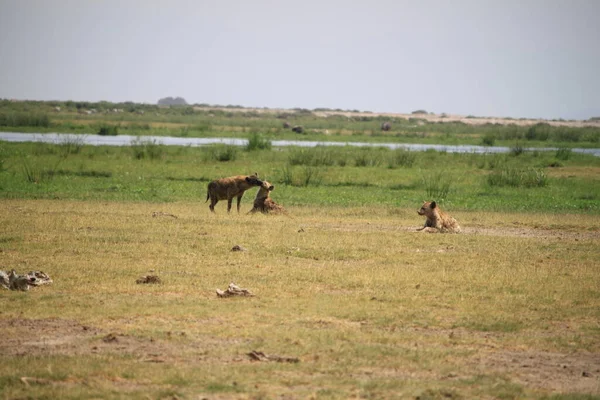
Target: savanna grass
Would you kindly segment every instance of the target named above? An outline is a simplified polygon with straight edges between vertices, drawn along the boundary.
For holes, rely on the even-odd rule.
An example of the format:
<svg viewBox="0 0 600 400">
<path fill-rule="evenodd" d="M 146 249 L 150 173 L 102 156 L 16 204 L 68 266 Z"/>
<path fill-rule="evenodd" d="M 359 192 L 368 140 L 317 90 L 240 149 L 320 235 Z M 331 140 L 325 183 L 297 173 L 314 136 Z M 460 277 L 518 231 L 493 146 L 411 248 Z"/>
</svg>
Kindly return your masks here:
<svg viewBox="0 0 600 400">
<path fill-rule="evenodd" d="M 140 143 L 124 148 L 85 146 L 75 143 L 57 145 L 44 143 L 0 143 L 3 170 L 0 174 L 0 198 L 49 198 L 120 201 L 125 200 L 161 202 L 194 200 L 204 195 L 205 183 L 221 177 L 259 172 L 260 176 L 277 185 L 276 198 L 290 205 L 335 206 L 358 206 L 367 205 L 413 207 L 425 200 L 443 201 L 453 208 L 468 210 L 599 213 L 600 206 L 593 194 L 600 191 L 597 175 L 600 167 L 600 158 L 575 153 L 558 163 L 554 153 L 527 152 L 518 156 L 439 153 L 435 152 L 401 152 L 384 149 L 338 148 L 281 148 L 269 150 L 241 151 L 236 146 L 218 145 L 197 148 L 159 145 L 140 139 Z M 62 170 L 60 177 L 50 173 L 42 185 L 28 184 L 41 179 L 28 179 L 27 162 L 31 173 Z M 381 160 L 370 166 L 356 166 L 355 160 L 365 156 Z M 389 162 L 398 154 L 406 158 L 398 168 L 390 168 Z M 516 171 L 517 180 L 508 184 L 501 171 Z"/>
<path fill-rule="evenodd" d="M 581 395 L 597 393 L 552 363 L 559 355 L 562 365 L 596 368 L 600 347 L 597 245 L 600 221 L 597 215 L 452 212 L 466 230 L 461 235 L 430 235 L 413 231 L 423 223 L 414 207 L 340 207 L 288 206 L 289 216 L 228 214 L 219 206 L 213 215 L 203 202 L 110 202 L 50 200 L 2 200 L 0 245 L 5 266 L 20 270 L 43 269 L 55 283 L 23 293 L 0 291 L 5 306 L 0 319 L 3 329 L 0 373 L 4 397 L 170 397 L 272 398 L 277 396 L 342 398 L 445 397 L 479 398 L 515 397 L 541 398 L 552 393 Z M 231 281 L 254 292 L 255 297 L 218 299 L 215 288 L 225 289 Z M 252 350 L 299 359 L 298 363 L 252 362 L 247 355 Z M 548 380 L 542 386 L 522 369 L 524 363 L 535 363 Z M 148 274 L 158 275 L 163 283 L 156 285 L 136 285 L 137 277 Z M 235 244 L 248 248 L 246 252 L 231 252 Z M 249 210 L 252 199 L 245 198 L 243 203 Z M 21 377 L 36 379 L 25 385 Z"/>
</svg>

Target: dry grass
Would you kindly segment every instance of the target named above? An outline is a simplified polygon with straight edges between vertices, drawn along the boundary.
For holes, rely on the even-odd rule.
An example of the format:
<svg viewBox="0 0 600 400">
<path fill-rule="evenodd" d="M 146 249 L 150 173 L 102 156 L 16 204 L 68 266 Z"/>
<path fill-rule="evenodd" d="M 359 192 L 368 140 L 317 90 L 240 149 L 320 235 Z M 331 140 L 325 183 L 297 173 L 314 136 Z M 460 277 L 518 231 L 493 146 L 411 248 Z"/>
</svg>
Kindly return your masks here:
<svg viewBox="0 0 600 400">
<path fill-rule="evenodd" d="M 453 213 L 466 232 L 459 235 L 432 235 L 413 231 L 424 222 L 415 210 L 383 208 L 289 208 L 292 217 L 226 214 L 222 208 L 213 216 L 204 203 L 116 203 L 18 200 L 0 203 L 0 269 L 44 270 L 55 283 L 26 293 L 0 291 L 3 306 L 0 317 L 0 390 L 4 397 L 95 397 L 276 398 L 348 398 L 541 397 L 552 393 L 600 395 L 600 217 L 580 215 Z M 225 289 L 231 281 L 255 293 L 254 297 L 220 299 L 214 290 Z M 251 351 L 300 359 L 299 363 L 253 361 L 246 355 Z M 150 274 L 160 276 L 161 284 L 139 285 L 135 279 Z M 235 244 L 245 247 L 247 251 L 231 252 Z"/>
</svg>

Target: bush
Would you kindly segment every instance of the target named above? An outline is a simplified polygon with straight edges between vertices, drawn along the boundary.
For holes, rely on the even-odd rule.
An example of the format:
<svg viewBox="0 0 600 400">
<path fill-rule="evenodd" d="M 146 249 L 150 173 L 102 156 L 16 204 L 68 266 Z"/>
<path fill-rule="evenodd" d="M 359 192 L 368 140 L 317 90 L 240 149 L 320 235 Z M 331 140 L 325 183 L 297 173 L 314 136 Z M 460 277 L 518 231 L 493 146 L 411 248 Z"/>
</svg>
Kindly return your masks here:
<svg viewBox="0 0 600 400">
<path fill-rule="evenodd" d="M 380 165 L 382 159 L 380 150 L 372 149 L 361 149 L 360 150 L 355 159 L 355 166 L 360 167 L 375 167 Z"/>
<path fill-rule="evenodd" d="M 66 157 L 70 154 L 76 154 L 80 153 L 84 145 L 84 141 L 82 136 L 76 135 L 66 135 L 59 144 L 59 148 L 61 149 L 62 157 Z"/>
<path fill-rule="evenodd" d="M 21 155 L 21 167 L 25 176 L 26 182 L 38 184 L 46 182 L 52 180 L 61 162 L 66 158 L 62 157 L 57 158 L 53 164 L 48 168 L 43 167 L 43 166 L 36 163 L 35 157 L 31 157 L 30 155 Z M 33 162 L 29 161 L 33 159 Z"/>
<path fill-rule="evenodd" d="M 255 133 L 250 135 L 246 149 L 247 151 L 260 150 L 271 150 L 272 144 L 270 140 L 264 137 L 260 133 Z"/>
<path fill-rule="evenodd" d="M 0 126 L 23 127 L 50 127 L 50 120 L 47 114 L 43 113 L 14 112 L 13 112 L 8 113 L 0 113 Z"/>
<path fill-rule="evenodd" d="M 215 145 L 207 148 L 205 155 L 206 161 L 217 161 L 221 162 L 234 161 L 237 157 L 237 147 L 232 145 Z"/>
<path fill-rule="evenodd" d="M 310 185 L 319 186 L 322 182 L 322 170 L 319 168 L 311 166 L 303 166 L 301 169 L 301 173 L 296 173 L 297 169 L 294 169 L 289 163 L 281 170 L 281 178 L 279 182 L 286 185 L 297 186 L 305 187 Z"/>
<path fill-rule="evenodd" d="M 131 142 L 131 148 L 135 159 L 141 159 L 148 158 L 153 160 L 161 158 L 163 154 L 163 145 L 159 144 L 154 140 L 143 139 L 138 137 Z"/>
<path fill-rule="evenodd" d="M 482 144 L 486 146 L 493 146 L 495 142 L 495 135 L 492 133 L 487 133 L 482 139 Z"/>
<path fill-rule="evenodd" d="M 525 138 L 528 140 L 535 140 L 546 141 L 550 137 L 550 133 L 553 127 L 546 123 L 538 123 L 528 128 L 527 132 L 525 134 Z"/>
<path fill-rule="evenodd" d="M 521 145 L 517 143 L 517 144 L 510 149 L 510 154 L 514 156 L 518 156 L 524 153 L 525 152 L 525 148 Z"/>
<path fill-rule="evenodd" d="M 114 136 L 118 135 L 118 126 L 114 125 L 101 125 L 98 130 L 97 134 L 103 136 Z"/>
<path fill-rule="evenodd" d="M 535 187 L 545 187 L 548 183 L 547 177 L 544 171 L 540 169 L 530 169 L 522 170 L 514 168 L 506 167 L 501 170 L 494 171 L 488 175 L 487 180 L 488 185 L 501 187 L 505 186 L 530 188 Z"/>
<path fill-rule="evenodd" d="M 442 200 L 446 199 L 451 189 L 452 180 L 445 171 L 441 171 L 437 172 L 433 172 L 422 176 L 422 185 L 425 189 L 428 199 L 433 199 Z"/>
<path fill-rule="evenodd" d="M 318 166 L 331 166 L 336 164 L 336 160 L 340 164 L 345 164 L 345 160 L 342 162 L 340 157 L 336 157 L 335 150 L 324 146 L 318 146 L 314 148 L 297 148 L 290 151 L 288 158 L 288 163 L 291 165 Z"/>
<path fill-rule="evenodd" d="M 568 148 L 559 148 L 556 152 L 556 158 L 560 160 L 567 160 L 571 157 L 572 153 L 572 149 Z"/>
<path fill-rule="evenodd" d="M 388 165 L 389 168 L 404 167 L 412 167 L 416 159 L 416 155 L 415 153 L 405 149 L 395 149 L 389 158 Z"/>
</svg>

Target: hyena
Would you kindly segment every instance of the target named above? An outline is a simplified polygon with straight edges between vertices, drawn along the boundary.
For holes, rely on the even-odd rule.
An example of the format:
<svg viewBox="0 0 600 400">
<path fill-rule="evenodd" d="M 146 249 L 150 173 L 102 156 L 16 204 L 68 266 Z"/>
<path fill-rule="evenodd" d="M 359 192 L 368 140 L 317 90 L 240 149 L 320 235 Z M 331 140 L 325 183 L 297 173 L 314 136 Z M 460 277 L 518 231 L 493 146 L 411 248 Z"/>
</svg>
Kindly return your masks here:
<svg viewBox="0 0 600 400">
<path fill-rule="evenodd" d="M 263 182 L 258 178 L 258 174 L 254 173 L 253 175 L 242 175 L 229 177 L 216 180 L 213 181 L 208 184 L 206 201 L 211 200 L 209 208 L 213 213 L 215 206 L 219 200 L 227 200 L 228 204 L 227 211 L 230 212 L 233 198 L 237 196 L 237 210 L 239 214 L 241 199 L 245 191 L 256 186 L 261 186 Z"/>
<path fill-rule="evenodd" d="M 424 202 L 422 206 L 418 211 L 418 214 L 426 217 L 426 221 L 423 227 L 417 230 L 433 233 L 434 232 L 441 232 L 458 233 L 462 231 L 456 220 L 442 211 L 435 201 L 430 202 Z"/>
<path fill-rule="evenodd" d="M 282 213 L 287 214 L 284 208 L 272 200 L 270 196 L 270 191 L 274 190 L 274 186 L 267 181 L 263 181 L 258 192 L 254 201 L 253 208 L 248 212 L 251 213 L 261 212 L 264 213 Z"/>
</svg>

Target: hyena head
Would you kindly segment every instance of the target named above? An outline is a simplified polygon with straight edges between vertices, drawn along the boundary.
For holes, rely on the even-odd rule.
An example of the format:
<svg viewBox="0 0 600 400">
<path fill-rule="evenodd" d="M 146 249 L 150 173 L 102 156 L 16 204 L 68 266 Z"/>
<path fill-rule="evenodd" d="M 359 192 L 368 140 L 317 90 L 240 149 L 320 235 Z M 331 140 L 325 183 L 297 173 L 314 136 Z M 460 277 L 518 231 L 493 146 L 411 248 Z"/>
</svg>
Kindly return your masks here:
<svg viewBox="0 0 600 400">
<path fill-rule="evenodd" d="M 434 209 L 436 209 L 437 205 L 435 201 L 431 201 L 433 202 L 424 202 L 420 209 L 418 210 L 418 214 L 422 216 L 430 216 L 434 214 Z"/>
<path fill-rule="evenodd" d="M 258 174 L 255 172 L 254 174 L 246 177 L 245 179 L 247 183 L 251 186 L 262 186 L 263 182 L 258 178 Z"/>
<path fill-rule="evenodd" d="M 262 181 L 261 188 L 262 189 L 269 192 L 275 189 L 274 188 L 274 187 L 270 182 L 266 181 Z"/>
</svg>

